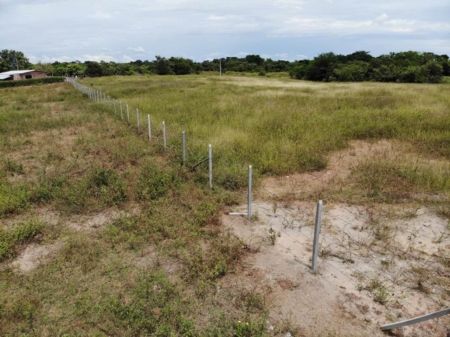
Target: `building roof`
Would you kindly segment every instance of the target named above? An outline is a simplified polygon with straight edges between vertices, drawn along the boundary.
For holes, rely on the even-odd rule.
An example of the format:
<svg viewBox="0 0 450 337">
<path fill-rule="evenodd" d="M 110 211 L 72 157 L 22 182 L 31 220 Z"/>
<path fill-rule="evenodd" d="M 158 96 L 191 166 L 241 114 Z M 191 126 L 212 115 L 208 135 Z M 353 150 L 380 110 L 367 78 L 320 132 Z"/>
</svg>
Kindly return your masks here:
<svg viewBox="0 0 450 337">
<path fill-rule="evenodd" d="M 0 73 L 0 80 L 3 80 L 8 78 L 14 75 L 24 74 L 29 72 L 36 71 L 32 69 L 30 70 L 15 70 L 11 71 L 3 72 Z"/>
</svg>

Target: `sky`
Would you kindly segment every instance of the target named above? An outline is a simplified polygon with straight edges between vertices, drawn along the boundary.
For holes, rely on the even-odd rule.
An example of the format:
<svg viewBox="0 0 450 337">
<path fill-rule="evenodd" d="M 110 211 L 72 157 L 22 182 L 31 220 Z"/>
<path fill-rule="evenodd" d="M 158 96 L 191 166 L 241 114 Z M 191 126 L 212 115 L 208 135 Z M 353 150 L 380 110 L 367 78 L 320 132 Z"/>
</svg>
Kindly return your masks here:
<svg viewBox="0 0 450 337">
<path fill-rule="evenodd" d="M 409 50 L 424 51 L 450 55 L 450 0 L 222 0 L 8 0 L 0 0 L 0 49 L 11 49 L 23 51 L 32 62 L 43 62 L 84 60 L 126 61 L 152 59 L 157 55 L 187 57 L 198 61 L 229 56 L 244 56 L 248 54 L 257 54 L 274 59 L 294 60 L 314 57 L 322 52 L 349 53 L 359 50 L 369 51 L 373 55 Z"/>
</svg>

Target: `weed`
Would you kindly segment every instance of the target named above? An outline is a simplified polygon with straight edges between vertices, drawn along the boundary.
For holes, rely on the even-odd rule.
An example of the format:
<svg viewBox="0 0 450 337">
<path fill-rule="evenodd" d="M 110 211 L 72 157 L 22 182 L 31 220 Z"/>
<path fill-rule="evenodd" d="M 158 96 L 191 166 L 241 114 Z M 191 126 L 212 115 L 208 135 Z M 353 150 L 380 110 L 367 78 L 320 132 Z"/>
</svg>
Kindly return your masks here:
<svg viewBox="0 0 450 337">
<path fill-rule="evenodd" d="M 176 182 L 176 179 L 174 175 L 170 170 L 170 168 L 163 170 L 159 168 L 155 165 L 151 163 L 148 163 L 142 168 L 138 183 L 137 191 L 137 195 L 140 200 L 155 200 L 163 197 Z"/>
<path fill-rule="evenodd" d="M 15 254 L 17 246 L 25 243 L 31 240 L 41 233 L 43 228 L 43 223 L 35 220 L 31 220 L 29 221 L 17 224 L 11 229 L 7 230 L 0 230 L 0 261 L 11 257 Z"/>
<path fill-rule="evenodd" d="M 122 180 L 113 170 L 100 168 L 94 168 L 82 179 L 70 183 L 62 188 L 59 192 L 59 206 L 64 210 L 71 212 L 79 212 L 85 209 L 97 209 L 103 207 L 108 207 L 118 205 L 127 199 Z"/>
<path fill-rule="evenodd" d="M 28 201 L 29 193 L 27 189 L 23 186 L 14 186 L 4 181 L 0 181 L 0 216 L 4 216 L 8 214 L 17 213 L 24 209 L 28 206 Z"/>
<path fill-rule="evenodd" d="M 377 279 L 372 279 L 367 285 L 363 287 L 359 287 L 360 290 L 367 290 L 372 293 L 374 301 L 383 305 L 387 303 L 389 300 L 390 295 L 388 290 L 382 282 Z"/>
<path fill-rule="evenodd" d="M 190 336 L 197 335 L 193 324 L 185 316 L 186 307 L 181 300 L 177 289 L 166 277 L 162 271 L 143 274 L 133 291 L 132 298 L 126 302 L 113 297 L 107 309 L 115 316 L 116 324 L 120 325 L 132 335 L 151 335 L 158 336 L 183 335 Z"/>
<path fill-rule="evenodd" d="M 23 165 L 14 161 L 10 159 L 6 159 L 4 163 L 4 170 L 9 173 L 12 174 L 16 174 L 20 175 L 24 174 L 24 170 Z"/>
<path fill-rule="evenodd" d="M 268 231 L 269 233 L 268 235 L 269 241 L 271 245 L 275 245 L 276 239 L 278 235 L 271 227 Z"/>
</svg>

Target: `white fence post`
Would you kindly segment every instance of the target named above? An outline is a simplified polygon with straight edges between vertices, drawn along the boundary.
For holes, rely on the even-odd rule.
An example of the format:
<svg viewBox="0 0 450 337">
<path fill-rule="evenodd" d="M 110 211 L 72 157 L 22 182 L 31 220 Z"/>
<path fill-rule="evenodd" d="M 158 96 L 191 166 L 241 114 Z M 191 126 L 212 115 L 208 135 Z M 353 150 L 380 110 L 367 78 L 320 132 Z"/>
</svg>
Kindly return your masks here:
<svg viewBox="0 0 450 337">
<path fill-rule="evenodd" d="M 152 138 L 151 131 L 151 123 L 150 114 L 147 115 L 148 129 L 148 138 L 150 142 L 151 140 L 151 136 Z"/>
<path fill-rule="evenodd" d="M 248 195 L 247 202 L 248 200 L 247 215 L 249 220 L 251 219 L 252 215 L 252 182 L 253 178 L 252 165 L 249 165 L 248 170 Z"/>
<path fill-rule="evenodd" d="M 182 134 L 182 162 L 184 166 L 186 162 L 186 133 L 183 129 Z"/>
<path fill-rule="evenodd" d="M 212 146 L 210 143 L 208 146 L 208 171 L 209 183 L 209 187 L 212 189 L 212 154 Z"/>
<path fill-rule="evenodd" d="M 166 131 L 166 128 L 165 121 L 163 121 L 162 124 L 163 141 L 163 147 L 165 151 L 167 147 Z"/>
<path fill-rule="evenodd" d="M 137 127 L 137 131 L 139 134 L 140 130 L 140 113 L 138 108 L 136 108 L 136 113 Z"/>
<path fill-rule="evenodd" d="M 322 214 L 323 208 L 323 204 L 322 200 L 319 200 L 317 204 L 316 211 L 315 223 L 314 236 L 313 243 L 312 264 L 312 269 L 313 273 L 317 273 L 317 259 L 319 251 L 319 236 L 321 228 Z"/>
</svg>

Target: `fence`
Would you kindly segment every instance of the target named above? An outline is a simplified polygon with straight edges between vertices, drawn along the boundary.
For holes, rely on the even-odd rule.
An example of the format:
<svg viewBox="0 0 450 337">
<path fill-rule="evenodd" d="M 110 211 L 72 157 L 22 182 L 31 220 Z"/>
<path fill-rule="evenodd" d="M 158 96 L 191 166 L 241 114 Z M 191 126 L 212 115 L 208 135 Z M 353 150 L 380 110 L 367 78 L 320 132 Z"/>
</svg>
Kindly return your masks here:
<svg viewBox="0 0 450 337">
<path fill-rule="evenodd" d="M 131 125 L 129 105 L 120 100 L 115 99 L 107 95 L 100 90 L 82 84 L 73 78 L 66 78 L 66 82 L 70 83 L 79 91 L 95 102 L 106 104 L 120 120 L 124 121 L 129 125 Z M 312 265 L 311 268 L 314 274 L 317 272 L 317 261 L 319 250 L 319 238 L 323 209 L 322 200 L 320 200 L 317 205 L 315 221 L 315 227 L 313 243 Z M 239 212 L 232 212 L 228 215 L 233 215 L 246 216 L 250 222 L 254 214 L 252 209 L 253 199 L 253 167 L 249 164 L 248 169 L 247 209 L 245 213 Z M 207 144 L 207 156 L 192 167 L 195 168 L 207 162 L 208 172 L 208 187 L 213 190 L 213 149 L 211 144 Z M 187 135 L 185 129 L 180 134 L 181 142 L 180 156 L 182 165 L 186 165 L 187 159 Z M 151 115 L 147 113 L 147 132 L 142 133 L 145 135 L 149 142 L 160 139 L 152 132 L 152 122 Z M 162 121 L 161 125 L 162 145 L 163 152 L 167 151 L 168 145 L 168 135 L 166 122 Z M 136 132 L 141 135 L 141 114 L 140 110 L 136 107 Z M 124 111 L 126 114 L 126 121 L 124 115 Z"/>
</svg>

